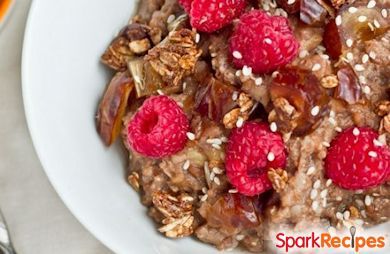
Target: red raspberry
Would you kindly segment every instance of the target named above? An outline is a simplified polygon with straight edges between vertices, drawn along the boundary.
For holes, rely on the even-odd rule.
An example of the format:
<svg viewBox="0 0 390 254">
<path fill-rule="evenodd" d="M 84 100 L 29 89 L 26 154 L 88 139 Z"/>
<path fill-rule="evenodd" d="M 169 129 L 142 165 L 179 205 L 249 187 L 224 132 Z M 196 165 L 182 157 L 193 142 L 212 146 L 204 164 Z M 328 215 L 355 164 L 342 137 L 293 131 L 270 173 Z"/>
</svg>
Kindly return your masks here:
<svg viewBox="0 0 390 254">
<path fill-rule="evenodd" d="M 347 189 L 364 189 L 382 184 L 383 182 L 387 180 L 390 174 L 390 150 L 388 146 L 382 145 L 376 141 L 379 134 L 372 129 L 367 127 L 360 128 L 352 127 L 339 134 L 332 142 L 325 160 L 325 167 L 327 176 L 336 184 L 341 187 Z"/>
<path fill-rule="evenodd" d="M 194 0 L 180 0 L 178 1 L 179 3 L 185 11 L 186 13 L 190 13 L 192 1 Z"/>
<path fill-rule="evenodd" d="M 226 173 L 232 185 L 242 194 L 249 196 L 253 196 L 265 192 L 273 187 L 267 176 L 267 171 L 271 168 L 284 168 L 286 164 L 286 159 L 287 153 L 282 139 L 279 134 L 271 132 L 268 125 L 264 123 L 251 122 L 247 122 L 240 128 L 233 129 L 230 135 L 226 153 Z"/>
<path fill-rule="evenodd" d="M 253 72 L 261 74 L 269 72 L 287 64 L 293 60 L 297 54 L 300 45 L 294 36 L 291 28 L 288 19 L 280 16 L 270 16 L 263 11 L 257 10 L 253 10 L 241 16 L 240 21 L 236 27 L 230 40 L 230 51 L 233 56 L 233 63 L 238 68 L 245 66 L 251 67 Z"/>
<path fill-rule="evenodd" d="M 246 0 L 193 0 L 192 5 L 191 11 L 190 13 L 191 25 L 198 30 L 204 32 L 213 32 L 221 28 L 230 23 L 242 13 L 245 8 L 247 4 Z"/>
<path fill-rule="evenodd" d="M 128 143 L 135 151 L 145 156 L 155 158 L 159 158 L 174 154 L 183 149 L 187 140 L 186 135 L 189 128 L 189 122 L 181 107 L 180 108 L 174 100 L 166 96 L 152 96 L 146 100 L 132 118 L 127 127 L 128 135 Z"/>
</svg>

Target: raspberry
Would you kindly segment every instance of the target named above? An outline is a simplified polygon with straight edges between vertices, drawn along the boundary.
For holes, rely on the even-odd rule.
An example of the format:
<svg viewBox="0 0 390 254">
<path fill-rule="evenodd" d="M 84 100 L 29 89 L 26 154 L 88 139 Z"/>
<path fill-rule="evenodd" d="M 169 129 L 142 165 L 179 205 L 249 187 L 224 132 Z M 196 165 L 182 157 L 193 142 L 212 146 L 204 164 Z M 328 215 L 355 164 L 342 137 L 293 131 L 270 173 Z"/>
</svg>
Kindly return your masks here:
<svg viewBox="0 0 390 254">
<path fill-rule="evenodd" d="M 286 159 L 287 153 L 284 144 L 280 135 L 270 131 L 268 124 L 253 122 L 247 122 L 240 128 L 233 129 L 230 135 L 226 153 L 226 172 L 229 180 L 234 187 L 242 194 L 249 196 L 253 196 L 265 192 L 273 187 L 267 176 L 267 171 L 271 168 L 284 168 L 286 164 Z"/>
<path fill-rule="evenodd" d="M 190 13 L 192 1 L 194 0 L 180 0 L 178 1 L 179 3 L 185 11 L 186 13 Z"/>
<path fill-rule="evenodd" d="M 346 189 L 364 189 L 382 184 L 383 182 L 387 180 L 390 174 L 390 150 L 388 146 L 382 145 L 377 141 L 378 135 L 373 129 L 366 127 L 360 128 L 352 127 L 339 134 L 331 143 L 325 162 L 326 175 L 337 185 Z"/>
<path fill-rule="evenodd" d="M 236 67 L 240 69 L 245 66 L 252 68 L 252 72 L 260 74 L 269 72 L 285 65 L 293 60 L 297 54 L 300 45 L 294 36 L 291 28 L 288 19 L 280 16 L 270 16 L 263 11 L 257 10 L 253 10 L 241 16 L 240 20 L 233 33 L 230 39 L 229 46 L 230 51 L 233 56 L 233 62 Z"/>
<path fill-rule="evenodd" d="M 192 7 L 190 13 L 191 25 L 198 30 L 204 32 L 213 32 L 221 28 L 230 23 L 242 13 L 247 4 L 246 0 L 194 0 L 192 3 Z"/>
<path fill-rule="evenodd" d="M 152 96 L 146 100 L 132 118 L 127 127 L 128 136 L 127 140 L 132 149 L 145 156 L 155 158 L 159 158 L 174 154 L 183 149 L 187 140 L 186 135 L 189 128 L 189 122 L 181 107 L 180 108 L 174 100 L 166 96 Z"/>
</svg>

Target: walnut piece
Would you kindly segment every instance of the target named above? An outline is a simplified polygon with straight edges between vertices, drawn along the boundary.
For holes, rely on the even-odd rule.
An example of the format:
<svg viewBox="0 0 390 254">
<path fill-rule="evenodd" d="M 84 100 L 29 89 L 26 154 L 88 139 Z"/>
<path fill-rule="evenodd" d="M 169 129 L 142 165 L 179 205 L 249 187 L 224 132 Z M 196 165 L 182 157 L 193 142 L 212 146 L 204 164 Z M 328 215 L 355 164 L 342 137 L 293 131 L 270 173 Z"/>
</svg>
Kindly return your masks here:
<svg viewBox="0 0 390 254">
<path fill-rule="evenodd" d="M 336 75 L 330 75 L 326 76 L 321 79 L 321 83 L 322 87 L 326 88 L 330 89 L 328 88 L 333 88 L 338 86 L 338 80 Z"/>
<path fill-rule="evenodd" d="M 390 113 L 390 101 L 380 101 L 377 105 L 376 109 L 375 110 L 375 111 L 377 115 L 382 117 Z"/>
<path fill-rule="evenodd" d="M 390 113 L 383 117 L 383 118 L 380 123 L 379 133 L 381 134 L 386 133 L 390 133 Z"/>
<path fill-rule="evenodd" d="M 286 171 L 280 168 L 276 169 L 270 169 L 267 173 L 268 177 L 271 182 L 273 187 L 277 193 L 280 193 L 286 186 L 288 180 L 288 176 Z"/>
<path fill-rule="evenodd" d="M 159 44 L 150 50 L 145 57 L 145 61 L 149 62 L 153 69 L 161 76 L 163 81 L 173 86 L 178 86 L 183 77 L 192 74 L 194 71 L 195 65 L 202 52 L 197 46 L 195 40 L 196 32 L 186 29 L 182 29 L 170 32 L 168 36 Z"/>
<path fill-rule="evenodd" d="M 254 102 L 250 96 L 248 94 L 244 93 L 240 93 L 237 100 L 237 105 L 238 103 L 239 108 L 235 108 L 230 111 L 226 114 L 225 114 L 223 118 L 223 122 L 224 126 L 228 129 L 231 129 L 237 126 L 237 121 L 239 120 L 240 116 L 244 122 L 248 119 L 251 112 L 254 106 Z"/>
<path fill-rule="evenodd" d="M 165 192 L 157 192 L 153 194 L 152 201 L 156 209 L 166 217 L 162 221 L 163 226 L 159 228 L 160 233 L 164 233 L 168 237 L 175 238 L 188 236 L 192 234 L 194 230 L 193 227 L 194 218 L 192 214 L 192 203 L 194 199 L 190 196 L 186 194 L 181 194 L 176 197 L 169 194 Z"/>
<path fill-rule="evenodd" d="M 296 128 L 298 124 L 297 119 L 299 118 L 300 114 L 288 101 L 287 99 L 283 98 L 276 98 L 273 103 L 275 108 L 271 111 L 268 117 L 269 122 L 275 122 L 277 125 L 279 130 L 283 133 L 290 133 Z"/>
<path fill-rule="evenodd" d="M 117 71 L 125 71 L 127 68 L 127 62 L 134 57 L 135 53 L 136 54 L 146 53 L 145 47 L 150 48 L 150 43 L 148 38 L 148 34 L 150 30 L 150 28 L 144 25 L 133 23 L 123 28 L 115 39 L 111 42 L 109 46 L 101 57 L 101 61 L 106 65 L 111 68 Z M 141 47 L 140 43 L 143 44 Z"/>
</svg>

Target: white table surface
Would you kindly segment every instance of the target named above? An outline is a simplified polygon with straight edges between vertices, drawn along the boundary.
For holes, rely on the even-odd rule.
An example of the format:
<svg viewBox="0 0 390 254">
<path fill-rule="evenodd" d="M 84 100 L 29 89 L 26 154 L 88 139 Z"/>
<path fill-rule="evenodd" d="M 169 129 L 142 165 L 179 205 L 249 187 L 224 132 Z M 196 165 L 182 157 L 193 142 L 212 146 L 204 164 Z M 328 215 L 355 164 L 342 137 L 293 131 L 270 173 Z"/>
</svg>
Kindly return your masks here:
<svg viewBox="0 0 390 254">
<path fill-rule="evenodd" d="M 24 114 L 21 90 L 21 79 L 20 75 L 21 55 L 24 29 L 30 3 L 30 0 L 17 0 L 16 5 L 9 20 L 0 32 L 0 206 L 9 226 L 11 233 L 11 237 L 18 254 L 32 253 L 47 254 L 98 254 L 111 252 L 97 240 L 78 222 L 64 205 L 50 184 L 43 170 L 34 150 L 28 131 Z"/>
</svg>

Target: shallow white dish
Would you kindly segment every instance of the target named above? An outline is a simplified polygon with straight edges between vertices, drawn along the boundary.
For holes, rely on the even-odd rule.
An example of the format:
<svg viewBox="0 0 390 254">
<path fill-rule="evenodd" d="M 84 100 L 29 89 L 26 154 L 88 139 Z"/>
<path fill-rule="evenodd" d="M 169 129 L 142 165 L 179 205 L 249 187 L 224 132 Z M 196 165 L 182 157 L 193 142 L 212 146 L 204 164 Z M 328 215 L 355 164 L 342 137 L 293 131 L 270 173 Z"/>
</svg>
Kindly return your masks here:
<svg viewBox="0 0 390 254">
<path fill-rule="evenodd" d="M 94 117 L 98 102 L 105 88 L 106 83 L 111 75 L 99 62 L 100 56 L 117 31 L 126 24 L 136 5 L 135 0 L 56 0 L 33 1 L 26 30 L 23 54 L 22 78 L 23 82 L 23 95 L 27 120 L 35 147 L 42 164 L 52 184 L 65 203 L 82 224 L 107 246 L 117 253 L 160 253 L 165 254 L 218 253 L 215 249 L 192 239 L 186 239 L 173 241 L 163 237 L 156 232 L 155 226 L 146 215 L 146 209 L 140 204 L 138 194 L 133 191 L 125 181 L 125 157 L 119 145 L 106 149 L 97 134 Z"/>
<path fill-rule="evenodd" d="M 57 0 L 33 1 L 26 30 L 23 53 L 23 95 L 27 120 L 35 147 L 42 164 L 52 184 L 65 203 L 82 224 L 107 246 L 117 253 L 182 253 L 191 251 L 199 253 L 214 253 L 214 249 L 190 239 L 176 241 L 168 240 L 157 233 L 154 225 L 146 215 L 146 211 L 139 201 L 139 197 L 125 181 L 125 157 L 119 146 L 106 149 L 96 133 L 94 117 L 99 99 L 111 74 L 99 62 L 100 55 L 118 30 L 126 24 L 136 5 L 134 0 Z"/>
</svg>

